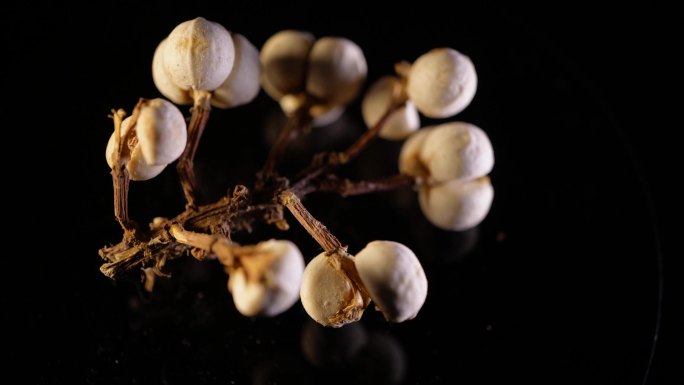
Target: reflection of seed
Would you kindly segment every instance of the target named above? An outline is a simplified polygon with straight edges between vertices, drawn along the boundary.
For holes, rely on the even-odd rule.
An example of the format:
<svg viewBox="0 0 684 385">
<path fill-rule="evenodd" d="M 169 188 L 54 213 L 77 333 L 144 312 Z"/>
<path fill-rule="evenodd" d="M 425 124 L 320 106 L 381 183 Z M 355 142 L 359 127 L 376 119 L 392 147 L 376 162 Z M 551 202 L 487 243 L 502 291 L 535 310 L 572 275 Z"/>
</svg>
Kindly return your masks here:
<svg viewBox="0 0 684 385">
<path fill-rule="evenodd" d="M 355 360 L 356 366 L 363 383 L 377 385 L 381 384 L 390 385 L 398 384 L 404 379 L 406 370 L 406 358 L 403 349 L 397 340 L 393 336 L 386 334 L 374 333 L 370 335 L 367 343 L 357 356 Z"/>
<path fill-rule="evenodd" d="M 343 366 L 349 364 L 354 357 L 365 344 L 367 340 L 367 333 L 361 323 L 354 323 L 348 324 L 339 328 L 326 328 L 313 321 L 308 321 L 302 329 L 301 342 L 302 351 L 308 362 L 315 366 L 326 367 Z"/>
</svg>

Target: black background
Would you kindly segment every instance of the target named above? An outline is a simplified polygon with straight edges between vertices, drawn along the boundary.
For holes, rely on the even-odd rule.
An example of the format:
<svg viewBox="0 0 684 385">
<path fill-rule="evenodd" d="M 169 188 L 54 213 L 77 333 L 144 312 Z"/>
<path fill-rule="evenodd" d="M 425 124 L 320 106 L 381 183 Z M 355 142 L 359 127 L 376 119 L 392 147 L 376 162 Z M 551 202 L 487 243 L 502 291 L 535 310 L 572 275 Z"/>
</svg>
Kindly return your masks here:
<svg viewBox="0 0 684 385">
<path fill-rule="evenodd" d="M 3 105 L 7 148 L 23 155 L 8 158 L 7 209 L 29 208 L 10 223 L 1 315 L 11 356 L 7 369 L 30 362 L 31 370 L 21 372 L 27 383 L 83 382 L 88 383 L 312 383 L 383 382 L 393 354 L 404 358 L 403 383 L 447 383 L 484 384 L 510 382 L 577 384 L 640 384 L 649 366 L 658 316 L 661 254 L 672 255 L 677 225 L 672 178 L 677 125 L 665 118 L 680 103 L 664 96 L 677 87 L 667 71 L 673 67 L 675 21 L 659 5 L 603 6 L 564 2 L 542 7 L 454 3 L 454 12 L 429 1 L 375 12 L 354 4 L 264 4 L 256 2 L 174 7 L 160 2 L 148 4 L 119 3 L 103 8 L 15 3 L 3 11 L 6 97 L 14 102 Z M 259 48 L 271 34 L 285 28 L 306 29 L 318 35 L 344 35 L 362 46 L 369 64 L 369 82 L 390 71 L 395 60 L 412 60 L 434 46 L 452 46 L 471 56 L 479 73 L 479 89 L 471 106 L 456 118 L 479 124 L 491 136 L 497 160 L 492 176 L 496 196 L 490 215 L 476 231 L 458 235 L 435 230 L 423 218 L 410 191 L 346 199 L 329 196 L 312 196 L 306 206 L 356 252 L 372 239 L 394 239 L 411 246 L 422 259 L 430 284 L 427 303 L 416 320 L 400 325 L 388 325 L 370 309 L 354 333 L 366 333 L 370 342 L 355 356 L 332 365 L 316 365 L 306 360 L 300 344 L 320 331 L 313 326 L 299 304 L 277 319 L 248 319 L 238 315 L 225 288 L 225 276 L 217 266 L 182 261 L 171 267 L 173 278 L 161 284 L 152 299 L 140 296 L 134 280 L 114 284 L 98 272 L 97 249 L 121 236 L 111 211 L 111 186 L 103 150 L 112 127 L 106 116 L 111 107 L 131 108 L 139 96 L 158 97 L 150 76 L 151 55 L 158 42 L 179 22 L 202 15 L 246 36 Z M 263 94 L 249 107 L 214 112 L 198 155 L 199 176 L 213 198 L 238 183 L 249 183 L 267 153 L 268 141 L 281 122 L 274 102 Z M 156 215 L 172 216 L 182 209 L 182 195 L 171 167 L 155 180 L 133 185 L 131 213 L 143 222 Z M 296 145 L 285 169 L 306 163 L 308 156 L 321 149 L 341 148 L 362 131 L 356 102 L 340 124 L 316 131 Z M 344 173 L 359 178 L 393 174 L 398 144 L 379 141 Z M 308 260 L 319 251 L 308 235 L 295 226 L 285 235 L 259 227 L 251 239 L 278 236 L 295 240 Z M 665 351 L 676 350 L 661 337 L 648 383 L 676 383 L 673 373 L 665 376 Z M 665 323 L 660 337 L 674 335 L 677 323 Z M 333 334 L 316 339 L 362 340 Z"/>
</svg>

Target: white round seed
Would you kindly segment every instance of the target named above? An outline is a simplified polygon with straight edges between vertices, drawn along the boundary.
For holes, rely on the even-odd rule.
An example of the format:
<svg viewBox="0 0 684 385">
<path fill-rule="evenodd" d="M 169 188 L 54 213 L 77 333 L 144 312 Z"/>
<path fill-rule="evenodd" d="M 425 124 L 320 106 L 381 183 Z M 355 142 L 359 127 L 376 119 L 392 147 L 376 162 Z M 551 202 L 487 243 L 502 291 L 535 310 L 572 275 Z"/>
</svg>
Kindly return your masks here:
<svg viewBox="0 0 684 385">
<path fill-rule="evenodd" d="M 401 243 L 390 241 L 372 241 L 356 255 L 355 264 L 360 277 L 371 297 L 388 321 L 395 322 L 402 322 L 414 318 L 424 304 L 427 294 L 427 279 L 419 260 L 411 250 Z"/>
<path fill-rule="evenodd" d="M 185 120 L 179 109 L 171 103 L 161 98 L 157 98 L 148 101 L 146 105 L 141 108 L 135 129 L 140 148 L 147 164 L 154 165 L 165 165 L 174 161 L 180 156 L 185 148 L 187 137 L 187 130 Z"/>
<path fill-rule="evenodd" d="M 142 153 L 140 144 L 138 145 L 132 150 L 130 158 L 126 164 L 126 168 L 128 172 L 130 179 L 134 181 L 143 181 L 151 179 L 160 174 L 165 168 L 167 164 L 157 165 L 152 165 L 146 162 L 145 158 Z"/>
<path fill-rule="evenodd" d="M 328 256 L 322 252 L 306 266 L 302 280 L 300 295 L 303 306 L 308 315 L 317 322 L 325 326 L 339 327 L 347 323 L 354 322 L 360 318 L 365 308 L 361 294 L 347 274 L 342 268 L 342 259 L 351 257 L 334 254 Z"/>
<path fill-rule="evenodd" d="M 235 51 L 233 42 L 229 32 L 220 24 L 198 17 L 198 18 L 181 23 L 168 35 L 163 52 L 163 61 L 170 78 L 179 88 L 187 90 L 198 90 L 213 91 L 223 83 L 231 72 L 235 57 Z"/>
<path fill-rule="evenodd" d="M 182 105 L 189 105 L 193 103 L 193 100 L 188 91 L 176 85 L 171 78 L 164 64 L 164 51 L 167 39 L 164 39 L 157 47 L 154 54 L 152 64 L 152 72 L 153 82 L 161 94 L 175 103 Z"/>
<path fill-rule="evenodd" d="M 401 150 L 399 158 L 399 169 L 402 174 L 419 177 L 425 177 L 429 176 L 429 171 L 422 162 L 420 158 L 421 151 L 426 140 L 431 132 L 436 127 L 425 127 L 411 134 L 404 143 Z"/>
<path fill-rule="evenodd" d="M 408 77 L 407 90 L 409 98 L 413 101 L 420 112 L 429 117 L 442 118 L 454 115 L 466 108 L 473 98 L 477 87 L 477 77 L 474 66 L 470 58 L 451 48 L 436 48 L 419 57 L 412 66 Z"/>
<path fill-rule="evenodd" d="M 336 37 L 322 37 L 315 42 L 308 57 L 308 70 L 306 82 L 306 92 L 330 104 L 345 105 L 356 97 L 366 77 L 367 71 L 366 60 L 360 47 L 348 39 Z"/>
<path fill-rule="evenodd" d="M 236 268 L 231 270 L 228 283 L 228 287 L 231 293 L 236 307 L 243 315 L 250 316 L 262 315 L 267 316 L 275 316 L 289 309 L 299 298 L 299 291 L 304 268 L 304 261 L 300 251 L 295 244 L 289 241 L 273 239 L 255 244 L 257 252 L 264 255 L 268 263 L 258 276 L 251 276 L 245 268 Z"/>
<path fill-rule="evenodd" d="M 263 70 L 261 80 L 265 91 L 272 97 L 277 100 L 286 95 L 300 93 L 304 91 L 308 57 L 315 40 L 314 36 L 308 32 L 289 30 L 283 30 L 270 37 L 263 46 L 260 55 L 260 59 Z"/>
<path fill-rule="evenodd" d="M 432 224 L 444 230 L 461 231 L 475 227 L 485 218 L 490 209 L 494 193 L 489 177 L 485 176 L 472 180 L 462 181 L 454 180 L 431 186 L 423 186 L 419 191 L 419 202 L 423 213 Z"/>
<path fill-rule="evenodd" d="M 396 90 L 401 88 L 401 83 L 398 78 L 390 76 L 385 76 L 374 83 L 367 92 L 362 102 L 362 113 L 364 121 L 369 129 L 376 125 L 389 109 L 392 104 Z M 404 139 L 419 128 L 420 124 L 419 116 L 414 104 L 410 101 L 406 101 L 405 105 L 392 113 L 387 119 L 379 133 L 380 137 L 390 140 L 400 140 Z"/>
<path fill-rule="evenodd" d="M 260 89 L 260 69 L 259 52 L 245 37 L 239 34 L 233 33 L 232 36 L 235 48 L 235 59 L 232 71 L 226 80 L 212 93 L 211 103 L 214 107 L 221 108 L 230 108 L 249 103 L 257 96 Z"/>
<path fill-rule="evenodd" d="M 430 177 L 435 181 L 446 181 L 454 179 L 466 180 L 487 175 L 492 170 L 494 163 L 494 152 L 490 141 L 486 133 L 475 125 L 463 122 L 453 122 L 440 125 L 430 132 L 422 145 L 419 157 L 422 164 L 429 172 Z"/>
</svg>

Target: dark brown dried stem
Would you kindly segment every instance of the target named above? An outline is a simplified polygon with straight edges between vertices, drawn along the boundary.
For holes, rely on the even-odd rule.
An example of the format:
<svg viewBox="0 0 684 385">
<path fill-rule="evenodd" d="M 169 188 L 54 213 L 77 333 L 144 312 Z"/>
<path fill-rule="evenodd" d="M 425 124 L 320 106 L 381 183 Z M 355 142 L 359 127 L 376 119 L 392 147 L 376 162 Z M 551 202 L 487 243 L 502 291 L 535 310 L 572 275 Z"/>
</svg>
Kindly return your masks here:
<svg viewBox="0 0 684 385">
<path fill-rule="evenodd" d="M 134 238 L 137 224 L 129 218 L 128 203 L 128 196 L 130 180 L 126 167 L 124 155 L 128 153 L 127 148 L 129 138 L 135 133 L 135 126 L 140 110 L 147 102 L 146 100 L 141 98 L 134 108 L 128 131 L 125 137 L 121 137 L 122 122 L 126 114 L 124 110 L 112 111 L 112 115 L 110 115 L 114 123 L 114 131 L 115 149 L 112 161 L 113 165 L 111 173 L 112 177 L 114 197 L 114 207 L 115 217 L 124 231 L 124 240 L 127 242 Z"/>
<path fill-rule="evenodd" d="M 340 163 L 343 164 L 347 163 L 353 159 L 364 149 L 377 138 L 380 131 L 394 112 L 395 112 L 405 104 L 405 100 L 404 100 L 394 102 L 377 123 L 371 128 L 365 132 L 349 147 L 338 155 Z"/>
<path fill-rule="evenodd" d="M 280 161 L 286 152 L 288 146 L 293 139 L 311 123 L 311 117 L 309 113 L 309 107 L 308 103 L 303 103 L 300 107 L 295 110 L 288 118 L 286 123 L 275 142 L 271 148 L 264 166 L 258 175 L 262 180 L 266 180 L 272 177 L 277 171 L 277 166 Z"/>
<path fill-rule="evenodd" d="M 211 96 L 210 92 L 204 91 L 194 91 L 194 104 L 192 109 L 192 113 L 188 129 L 187 143 L 184 151 L 180 157 L 177 165 L 177 169 L 188 207 L 192 209 L 197 207 L 201 202 L 201 192 L 194 171 L 194 159 L 198 146 L 211 111 L 210 100 Z"/>
<path fill-rule="evenodd" d="M 390 107 L 375 125 L 364 133 L 351 145 L 344 152 L 323 153 L 317 154 L 312 163 L 307 169 L 304 177 L 294 184 L 292 188 L 293 191 L 303 191 L 315 179 L 328 172 L 332 167 L 350 162 L 354 158 L 372 142 L 378 135 L 383 126 L 385 125 L 392 114 L 404 105 L 406 101 L 405 97 L 398 96 Z"/>
<path fill-rule="evenodd" d="M 178 224 L 170 226 L 169 233 L 177 242 L 215 254 L 222 263 L 227 266 L 232 266 L 235 258 L 234 248 L 239 248 L 239 246 L 234 244 L 228 239 L 224 237 L 189 231 L 185 230 Z"/>
<path fill-rule="evenodd" d="M 114 210 L 116 219 L 121 226 L 125 233 L 125 237 L 135 229 L 135 223 L 130 220 L 128 212 L 128 194 L 130 179 L 124 165 L 115 165 L 112 169 L 112 177 L 114 193 Z"/>
<path fill-rule="evenodd" d="M 313 217 L 303 205 L 298 197 L 292 191 L 286 190 L 279 194 L 279 202 L 286 207 L 306 230 L 321 246 L 327 253 L 330 253 L 347 249 L 342 244 L 323 224 Z"/>
<path fill-rule="evenodd" d="M 384 126 L 395 112 L 406 104 L 408 97 L 405 85 L 407 73 L 399 71 L 406 66 L 402 63 L 397 63 L 396 68 L 397 72 L 401 79 L 399 83 L 394 86 L 392 100 L 387 110 L 375 125 L 358 138 L 356 142 L 351 145 L 347 150 L 339 154 L 340 163 L 347 163 L 354 158 L 374 140 L 375 140 Z"/>
<path fill-rule="evenodd" d="M 108 262 L 101 267 L 101 271 L 110 278 L 115 279 L 130 269 L 149 266 L 159 267 L 159 262 L 184 256 L 190 251 L 192 255 L 199 259 L 203 258 L 205 254 L 192 251 L 198 249 L 214 253 L 224 262 L 228 257 L 225 251 L 215 250 L 229 244 L 234 251 L 235 247 L 222 229 L 229 229 L 229 232 L 251 230 L 253 222 L 263 222 L 275 225 L 282 229 L 287 225 L 282 216 L 282 205 L 275 203 L 267 203 L 252 205 L 243 205 L 233 204 L 233 197 L 227 196 L 214 203 L 198 207 L 193 209 L 189 208 L 174 218 L 153 223 L 152 228 L 149 232 L 139 234 L 143 240 L 132 239 L 123 241 L 111 247 L 105 247 L 100 250 L 100 256 Z M 179 229 L 192 229 L 192 234 L 197 236 L 208 237 L 203 239 L 217 239 L 222 240 L 210 249 L 194 242 L 199 238 L 188 238 L 181 242 L 175 238 L 181 233 L 170 234 L 170 230 L 175 226 Z M 246 248 L 240 246 L 239 251 Z"/>
<path fill-rule="evenodd" d="M 270 180 L 269 187 L 255 195 L 256 204 L 245 186 L 237 186 L 234 192 L 211 204 L 200 206 L 200 192 L 194 172 L 194 157 L 210 112 L 210 92 L 195 92 L 195 101 L 188 130 L 188 142 L 177 167 L 187 202 L 185 211 L 172 219 L 155 223 L 150 231 L 141 233 L 136 224 L 128 216 L 127 204 L 128 176 L 124 166 L 120 165 L 112 171 L 115 188 L 115 212 L 117 219 L 125 231 L 124 240 L 119 244 L 101 249 L 100 254 L 107 262 L 100 268 L 104 274 L 114 279 L 129 270 L 136 268 L 151 267 L 156 274 L 162 275 L 161 268 L 166 261 L 190 253 L 201 260 L 208 253 L 216 254 L 225 265 L 231 266 L 238 254 L 251 252 L 249 246 L 238 246 L 230 241 L 230 233 L 242 230 L 251 231 L 253 221 L 260 221 L 275 225 L 283 231 L 289 227 L 283 216 L 283 207 L 287 208 L 328 254 L 335 252 L 346 255 L 346 247 L 320 222 L 313 217 L 299 200 L 309 193 L 317 191 L 335 192 L 343 196 L 362 194 L 393 189 L 412 185 L 413 179 L 409 176 L 399 175 L 374 181 L 351 181 L 328 174 L 333 166 L 346 163 L 358 155 L 377 135 L 390 116 L 404 104 L 406 97 L 400 95 L 376 125 L 365 133 L 345 151 L 318 155 L 307 170 L 307 174 L 288 190 L 289 180 L 277 176 L 276 168 L 291 141 L 301 129 L 311 123 L 307 107 L 299 108 L 290 119 L 270 153 L 260 177 L 261 181 Z M 135 117 L 141 104 L 134 111 Z"/>
</svg>

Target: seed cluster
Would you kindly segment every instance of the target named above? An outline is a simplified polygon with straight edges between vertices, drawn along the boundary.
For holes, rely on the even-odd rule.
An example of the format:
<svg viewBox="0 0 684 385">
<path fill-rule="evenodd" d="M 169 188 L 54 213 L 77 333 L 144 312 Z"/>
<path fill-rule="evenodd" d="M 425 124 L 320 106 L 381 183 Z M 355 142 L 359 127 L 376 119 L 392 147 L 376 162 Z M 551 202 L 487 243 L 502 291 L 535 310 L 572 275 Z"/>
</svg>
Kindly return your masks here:
<svg viewBox="0 0 684 385">
<path fill-rule="evenodd" d="M 456 231 L 475 227 L 488 215 L 494 192 L 488 177 L 494 163 L 493 148 L 485 132 L 473 124 L 458 121 L 420 129 L 420 114 L 432 118 L 446 118 L 466 109 L 477 89 L 477 76 L 471 59 L 457 51 L 447 47 L 431 50 L 412 63 L 398 62 L 393 75 L 384 76 L 370 86 L 362 101 L 362 116 L 369 129 L 344 151 L 318 154 L 306 169 L 292 177 L 278 173 L 279 163 L 290 142 L 306 132 L 307 126 L 324 126 L 337 120 L 362 89 L 367 73 L 367 64 L 361 47 L 342 37 L 315 37 L 310 32 L 292 30 L 280 31 L 267 40 L 260 51 L 243 36 L 201 17 L 181 23 L 159 44 L 152 58 L 152 77 L 160 93 L 168 99 L 141 100 L 128 118 L 123 110 L 111 111 L 115 129 L 106 147 L 106 160 L 112 171 L 115 214 L 125 233 L 120 243 L 100 249 L 103 273 L 115 279 L 131 271 L 144 271 L 146 289 L 152 290 L 155 277 L 167 276 L 162 270 L 168 260 L 189 255 L 201 260 L 214 259 L 223 265 L 228 275 L 227 285 L 237 310 L 246 316 L 275 316 L 289 309 L 299 298 L 310 317 L 322 325 L 337 327 L 359 320 L 371 301 L 389 322 L 402 322 L 416 317 L 425 302 L 429 285 L 419 259 L 409 247 L 394 241 L 376 239 L 354 254 L 306 209 L 302 201 L 311 193 L 330 192 L 348 196 L 413 186 L 417 190 L 420 206 L 427 219 L 439 228 Z M 262 89 L 279 103 L 288 120 L 251 188 L 238 184 L 232 193 L 215 202 L 204 202 L 194 172 L 194 156 L 212 107 L 233 108 L 251 102 Z M 187 203 L 185 211 L 174 218 L 155 218 L 147 230 L 128 217 L 128 182 L 152 179 L 175 161 Z M 356 181 L 337 177 L 336 169 L 350 162 L 376 138 L 405 141 L 398 162 L 399 174 L 372 181 Z M 288 211 L 323 248 L 307 265 L 298 247 L 291 241 L 272 239 L 245 246 L 232 241 L 231 234 L 250 231 L 257 224 L 273 225 L 284 231 L 290 227 L 284 211 Z M 189 124 L 176 105 L 192 105 Z"/>
</svg>

